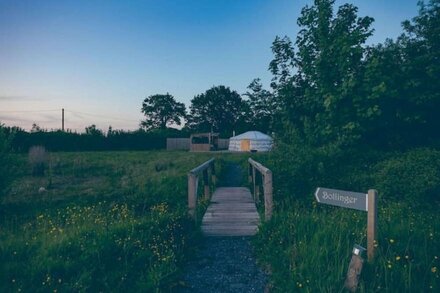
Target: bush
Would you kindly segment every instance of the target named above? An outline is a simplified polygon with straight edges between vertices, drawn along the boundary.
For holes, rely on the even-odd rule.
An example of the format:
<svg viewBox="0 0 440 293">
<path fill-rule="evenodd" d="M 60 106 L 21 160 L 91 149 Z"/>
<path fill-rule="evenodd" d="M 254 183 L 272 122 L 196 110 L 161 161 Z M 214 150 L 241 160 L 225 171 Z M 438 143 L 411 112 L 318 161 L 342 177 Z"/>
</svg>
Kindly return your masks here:
<svg viewBox="0 0 440 293">
<path fill-rule="evenodd" d="M 371 161 L 373 154 L 365 153 L 359 154 L 360 151 L 343 150 L 333 144 L 325 147 L 315 148 L 304 145 L 277 143 L 277 149 L 272 152 L 264 163 L 270 169 L 274 171 L 274 184 L 278 198 L 305 199 L 311 203 L 314 190 L 318 187 L 324 187 L 351 190 L 366 190 L 371 187 L 368 178 L 369 171 L 371 163 L 365 163 Z"/>
<path fill-rule="evenodd" d="M 377 188 L 385 198 L 390 198 L 402 200 L 408 200 L 414 203 L 418 203 L 429 202 L 435 199 L 440 199 L 440 151 L 429 149 L 416 149 L 405 153 L 396 155 L 388 159 L 377 164 L 374 178 Z"/>
<path fill-rule="evenodd" d="M 30 148 L 28 157 L 32 170 L 32 175 L 35 176 L 44 176 L 45 169 L 47 161 L 47 154 L 45 148 L 42 146 L 34 146 Z"/>
<path fill-rule="evenodd" d="M 9 151 L 9 145 L 10 147 L 9 141 L 4 133 L 2 126 L 0 124 L 0 180 L 0 198 L 4 189 L 5 189 L 12 177 L 11 174 L 12 160 Z"/>
</svg>

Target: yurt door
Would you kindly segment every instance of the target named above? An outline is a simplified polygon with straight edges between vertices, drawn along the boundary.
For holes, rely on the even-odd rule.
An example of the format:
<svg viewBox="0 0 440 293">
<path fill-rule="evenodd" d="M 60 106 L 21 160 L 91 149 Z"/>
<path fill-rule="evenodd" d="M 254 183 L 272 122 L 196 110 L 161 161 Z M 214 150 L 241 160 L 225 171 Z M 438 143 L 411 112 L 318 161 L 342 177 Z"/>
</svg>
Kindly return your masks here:
<svg viewBox="0 0 440 293">
<path fill-rule="evenodd" d="M 241 151 L 250 151 L 250 140 L 248 139 L 245 139 L 241 140 Z"/>
</svg>

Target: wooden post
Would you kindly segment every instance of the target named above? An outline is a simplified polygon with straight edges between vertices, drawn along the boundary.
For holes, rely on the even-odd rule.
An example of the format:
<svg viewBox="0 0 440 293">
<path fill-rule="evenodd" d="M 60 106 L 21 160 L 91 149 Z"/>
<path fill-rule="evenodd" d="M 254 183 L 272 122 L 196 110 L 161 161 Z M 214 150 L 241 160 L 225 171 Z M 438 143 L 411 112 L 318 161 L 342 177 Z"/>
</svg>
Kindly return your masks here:
<svg viewBox="0 0 440 293">
<path fill-rule="evenodd" d="M 260 186 L 262 182 L 262 176 L 261 172 L 257 172 L 259 173 L 256 173 L 255 180 L 255 198 L 256 203 L 259 203 L 260 201 Z"/>
<path fill-rule="evenodd" d="M 248 182 L 251 183 L 252 183 L 252 176 L 253 170 L 253 166 L 250 162 L 248 165 Z"/>
<path fill-rule="evenodd" d="M 203 170 L 203 174 L 204 190 L 204 195 L 205 199 L 209 200 L 210 196 L 210 189 L 209 182 L 208 169 L 204 169 L 206 170 Z"/>
<path fill-rule="evenodd" d="M 194 219 L 196 219 L 196 210 L 197 196 L 196 191 L 197 193 L 196 186 L 196 182 L 197 178 L 194 174 L 190 173 L 188 175 L 188 211 L 190 216 Z"/>
<path fill-rule="evenodd" d="M 266 221 L 270 220 L 272 216 L 273 206 L 273 195 L 272 176 L 272 172 L 268 169 L 264 175 L 264 193 L 265 213 L 265 219 Z"/>
<path fill-rule="evenodd" d="M 257 172 L 256 168 L 252 166 L 252 175 L 253 191 L 253 195 L 255 201 L 256 191 L 256 172 Z"/>
<path fill-rule="evenodd" d="M 375 246 L 377 238 L 377 191 L 371 188 L 368 192 L 368 203 L 367 236 L 367 249 L 368 261 L 371 262 L 374 260 L 375 254 Z"/>
<path fill-rule="evenodd" d="M 215 164 L 214 161 L 211 165 L 211 177 L 212 183 L 215 188 L 216 185 L 216 177 L 215 168 Z"/>
<path fill-rule="evenodd" d="M 344 287 L 350 291 L 351 292 L 356 292 L 356 291 L 358 287 L 360 276 L 361 274 L 364 261 L 362 256 L 366 249 L 358 245 L 355 245 L 353 249 L 352 256 L 347 273 L 346 278 L 344 285 Z"/>
</svg>

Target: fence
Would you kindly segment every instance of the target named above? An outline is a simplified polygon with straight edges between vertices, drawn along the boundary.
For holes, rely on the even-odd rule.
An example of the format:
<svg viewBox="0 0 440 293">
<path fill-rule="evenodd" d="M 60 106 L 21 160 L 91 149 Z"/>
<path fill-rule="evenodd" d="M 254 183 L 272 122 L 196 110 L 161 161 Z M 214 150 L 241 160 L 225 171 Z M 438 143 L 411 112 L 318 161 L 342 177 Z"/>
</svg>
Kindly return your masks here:
<svg viewBox="0 0 440 293">
<path fill-rule="evenodd" d="M 218 139 L 218 149 L 221 150 L 227 150 L 229 147 L 229 139 Z"/>
<path fill-rule="evenodd" d="M 265 220 L 270 220 L 272 216 L 273 208 L 273 195 L 272 174 L 271 170 L 259 163 L 250 158 L 248 159 L 249 165 L 249 182 L 252 183 L 254 200 L 258 204 L 260 201 L 260 186 L 262 186 L 264 195 Z"/>
<path fill-rule="evenodd" d="M 210 186 L 211 184 L 215 186 L 216 182 L 215 165 L 215 159 L 213 158 L 193 169 L 188 173 L 188 211 L 190 215 L 193 219 L 197 220 L 197 210 L 198 188 L 199 177 L 201 173 L 203 175 L 204 195 L 206 199 L 210 199 Z"/>
<path fill-rule="evenodd" d="M 167 138 L 166 142 L 166 146 L 167 150 L 190 150 L 190 138 Z M 218 149 L 221 150 L 227 150 L 229 146 L 229 139 L 218 139 Z"/>
<path fill-rule="evenodd" d="M 167 150 L 189 150 L 190 148 L 190 139 L 188 138 L 167 138 L 166 145 L 167 143 Z"/>
</svg>

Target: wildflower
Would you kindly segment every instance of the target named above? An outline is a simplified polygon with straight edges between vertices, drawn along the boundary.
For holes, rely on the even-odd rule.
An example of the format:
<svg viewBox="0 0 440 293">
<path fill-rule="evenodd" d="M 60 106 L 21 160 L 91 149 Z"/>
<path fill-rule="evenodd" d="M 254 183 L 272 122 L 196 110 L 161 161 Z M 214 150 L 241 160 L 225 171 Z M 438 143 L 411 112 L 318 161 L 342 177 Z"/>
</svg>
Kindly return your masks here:
<svg viewBox="0 0 440 293">
<path fill-rule="evenodd" d="M 396 258 L 396 261 L 398 261 L 402 258 L 400 256 L 396 256 L 395 260 Z"/>
<path fill-rule="evenodd" d="M 393 265 L 389 264 L 386 266 L 390 269 L 393 267 L 391 266 Z"/>
<path fill-rule="evenodd" d="M 431 270 L 432 273 L 436 273 L 437 271 L 437 267 L 432 267 Z"/>
<path fill-rule="evenodd" d="M 394 239 L 390 239 L 389 241 L 391 244 L 395 242 L 395 240 Z"/>
</svg>

